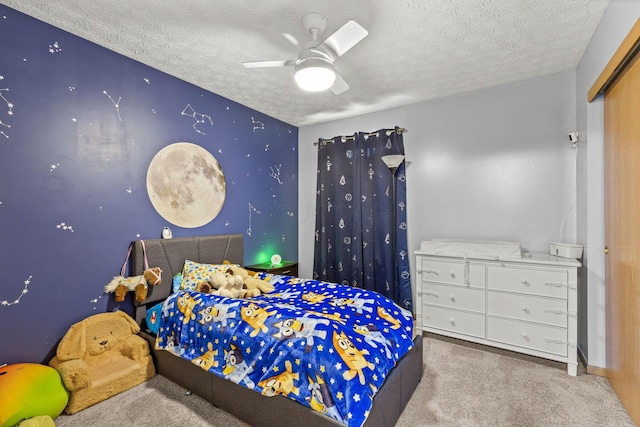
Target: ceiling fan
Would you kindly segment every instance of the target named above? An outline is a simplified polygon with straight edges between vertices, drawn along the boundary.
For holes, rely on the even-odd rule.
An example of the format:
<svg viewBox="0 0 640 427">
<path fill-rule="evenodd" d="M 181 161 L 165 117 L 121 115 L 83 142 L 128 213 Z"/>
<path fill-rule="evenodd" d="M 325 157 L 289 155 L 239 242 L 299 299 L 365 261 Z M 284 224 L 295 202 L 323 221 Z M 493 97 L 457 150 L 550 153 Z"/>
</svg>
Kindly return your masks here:
<svg viewBox="0 0 640 427">
<path fill-rule="evenodd" d="M 322 42 L 318 42 L 318 36 L 324 32 L 327 26 L 327 19 L 324 15 L 317 13 L 309 13 L 303 17 L 302 22 L 304 28 L 312 34 L 312 40 L 308 42 L 295 60 L 278 60 L 243 62 L 244 67 L 250 68 L 295 66 L 294 78 L 302 89 L 315 92 L 330 89 L 334 94 L 338 95 L 349 89 L 349 85 L 336 71 L 333 65 L 334 61 L 353 47 L 369 34 L 366 30 L 354 20 L 350 20 Z"/>
</svg>

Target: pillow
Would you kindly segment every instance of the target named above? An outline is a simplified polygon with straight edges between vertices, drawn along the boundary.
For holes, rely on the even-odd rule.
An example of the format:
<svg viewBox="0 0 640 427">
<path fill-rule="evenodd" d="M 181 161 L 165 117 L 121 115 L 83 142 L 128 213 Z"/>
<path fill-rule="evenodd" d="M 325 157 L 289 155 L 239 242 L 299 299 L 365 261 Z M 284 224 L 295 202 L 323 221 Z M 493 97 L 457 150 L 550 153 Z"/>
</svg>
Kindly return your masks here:
<svg viewBox="0 0 640 427">
<path fill-rule="evenodd" d="M 146 320 L 147 328 L 152 332 L 157 335 L 159 330 L 159 326 L 163 303 L 161 302 L 152 307 L 151 309 L 147 309 Z"/>
<path fill-rule="evenodd" d="M 172 290 L 174 293 L 179 291 L 180 289 L 181 284 L 182 280 L 183 277 L 181 272 L 179 272 L 173 277 L 172 282 Z"/>
<path fill-rule="evenodd" d="M 198 283 L 205 282 L 209 280 L 215 272 L 226 272 L 228 268 L 239 267 L 237 264 L 202 264 L 190 260 L 186 260 L 183 267 L 182 274 L 182 279 L 179 291 L 194 291 Z"/>
</svg>

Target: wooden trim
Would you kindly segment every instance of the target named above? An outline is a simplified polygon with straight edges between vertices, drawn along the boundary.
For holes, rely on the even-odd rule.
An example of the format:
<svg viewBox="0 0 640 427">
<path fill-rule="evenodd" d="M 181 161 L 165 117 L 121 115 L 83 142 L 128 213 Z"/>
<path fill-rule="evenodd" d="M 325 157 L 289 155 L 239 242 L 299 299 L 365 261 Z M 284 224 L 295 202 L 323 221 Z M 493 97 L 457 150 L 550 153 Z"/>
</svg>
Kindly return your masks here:
<svg viewBox="0 0 640 427">
<path fill-rule="evenodd" d="M 583 366 L 585 367 L 587 374 L 590 374 L 604 377 L 606 378 L 607 369 L 601 367 L 589 365 L 583 352 L 579 346 L 578 349 L 578 356 Z"/>
<path fill-rule="evenodd" d="M 607 378 L 607 369 L 605 368 L 600 367 L 591 365 L 586 365 L 586 370 L 587 374 L 590 374 L 599 376 Z"/>
<path fill-rule="evenodd" d="M 624 68 L 629 61 L 640 47 L 640 18 L 639 18 L 605 67 L 588 92 L 588 102 L 592 102 L 595 98 L 606 90 Z"/>
</svg>

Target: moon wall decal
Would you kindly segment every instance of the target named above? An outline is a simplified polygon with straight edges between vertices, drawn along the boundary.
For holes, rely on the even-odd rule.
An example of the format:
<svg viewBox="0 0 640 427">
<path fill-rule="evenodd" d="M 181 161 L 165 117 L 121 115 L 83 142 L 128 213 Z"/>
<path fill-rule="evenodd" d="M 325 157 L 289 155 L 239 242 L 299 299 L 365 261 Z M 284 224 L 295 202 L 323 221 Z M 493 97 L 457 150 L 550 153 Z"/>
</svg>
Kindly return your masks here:
<svg viewBox="0 0 640 427">
<path fill-rule="evenodd" d="M 175 225 L 186 228 L 194 228 L 202 226 L 213 220 L 221 210 L 226 196 L 226 181 L 220 165 L 213 155 L 203 148 L 195 144 L 184 142 L 179 142 L 167 146 L 162 149 L 154 156 L 147 170 L 146 183 L 148 196 L 155 210 L 166 220 Z"/>
</svg>

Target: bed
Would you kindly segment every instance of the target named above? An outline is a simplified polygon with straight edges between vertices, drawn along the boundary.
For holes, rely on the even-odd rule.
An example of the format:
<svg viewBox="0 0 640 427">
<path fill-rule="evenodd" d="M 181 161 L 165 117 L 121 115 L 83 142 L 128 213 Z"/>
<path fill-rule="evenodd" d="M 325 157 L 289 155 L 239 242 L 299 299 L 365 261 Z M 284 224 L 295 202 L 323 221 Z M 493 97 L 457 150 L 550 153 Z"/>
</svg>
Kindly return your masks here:
<svg viewBox="0 0 640 427">
<path fill-rule="evenodd" d="M 312 348 L 323 344 L 318 336 L 298 340 L 282 340 L 279 349 L 293 346 L 299 353 L 294 356 L 282 356 L 277 361 L 283 375 L 271 375 L 271 365 L 257 373 L 269 371 L 257 387 L 257 380 L 250 384 L 240 378 L 205 370 L 197 357 L 202 355 L 190 354 L 176 338 L 176 347 L 167 346 L 166 329 L 184 324 L 184 330 L 197 328 L 198 313 L 190 312 L 172 326 L 167 306 L 177 306 L 177 298 L 184 297 L 199 300 L 201 306 L 222 303 L 240 308 L 249 304 L 270 314 L 275 313 L 275 307 L 290 308 L 291 299 L 277 303 L 274 295 L 267 294 L 263 300 L 227 300 L 204 301 L 211 295 L 187 292 L 176 294 L 173 290 L 171 278 L 182 271 L 185 260 L 207 264 L 221 264 L 224 260 L 243 265 L 243 236 L 239 234 L 224 235 L 148 240 L 144 241 L 149 266 L 162 268 L 163 272 L 162 284 L 149 288 L 146 300 L 134 303 L 136 320 L 141 326 L 140 335 L 148 341 L 151 347 L 157 372 L 252 426 L 329 426 L 362 425 L 357 417 L 363 417 L 365 426 L 394 426 L 423 375 L 422 335 L 412 336 L 413 327 L 407 329 L 405 316 L 394 316 L 399 325 L 387 327 L 409 334 L 408 344 L 398 335 L 394 336 L 392 354 L 386 353 L 390 358 L 380 357 L 366 367 L 350 364 L 348 359 L 333 364 L 350 383 L 368 389 L 367 394 L 361 388 L 351 393 L 339 383 L 331 393 L 335 407 L 319 405 L 311 398 L 303 398 L 304 392 L 315 393 L 322 400 L 322 396 L 327 397 L 324 378 L 332 378 L 324 368 L 324 362 L 316 362 L 314 358 L 322 356 Z M 226 356 L 239 347 L 246 349 L 255 343 L 251 339 L 266 341 L 276 335 L 273 324 L 291 318 L 286 313 L 251 330 L 243 346 L 228 344 L 217 353 L 216 364 L 223 365 L 227 360 Z M 286 298 L 295 298 L 295 289 L 314 289 L 318 295 L 318 283 L 296 278 L 266 275 L 265 279 L 277 284 L 275 293 L 284 294 Z M 147 312 L 162 302 L 165 317 L 161 322 L 160 339 L 146 327 Z M 131 275 L 139 275 L 145 270 L 145 264 L 141 241 L 134 241 L 131 260 Z M 355 414 L 352 420 L 335 415 L 338 398 L 346 400 L 346 395 L 360 403 L 350 403 Z M 363 377 L 369 372 L 395 358 L 399 359 L 387 374 Z M 340 338 L 341 328 L 345 324 L 344 310 L 343 318 L 332 324 L 327 334 Z M 352 313 L 351 317 L 361 319 L 369 315 L 365 304 L 353 307 L 360 313 Z M 274 383 L 287 386 L 278 390 L 269 387 Z M 371 295 L 363 293 L 364 299 L 371 301 Z M 273 396 L 262 395 L 269 388 Z M 305 371 L 300 366 L 314 367 Z M 343 291 L 333 287 L 331 292 Z M 179 330 L 175 335 L 182 335 L 184 331 Z M 231 327 L 240 320 L 222 328 Z M 371 403 L 365 404 L 367 395 Z M 364 407 L 364 415 L 358 413 Z M 187 316 L 193 324 L 188 325 Z"/>
</svg>

